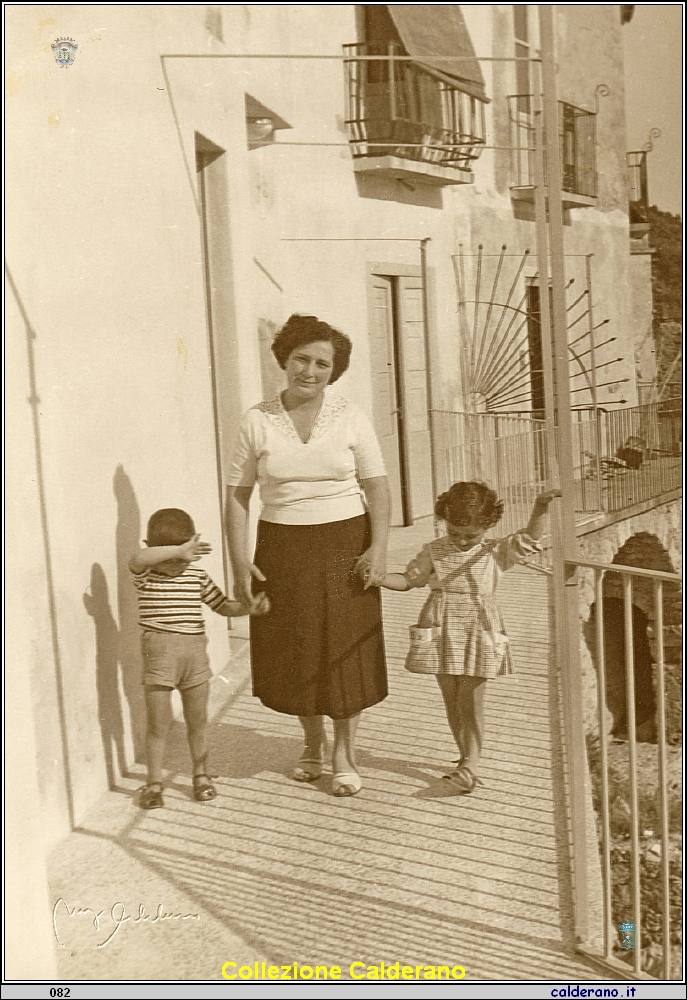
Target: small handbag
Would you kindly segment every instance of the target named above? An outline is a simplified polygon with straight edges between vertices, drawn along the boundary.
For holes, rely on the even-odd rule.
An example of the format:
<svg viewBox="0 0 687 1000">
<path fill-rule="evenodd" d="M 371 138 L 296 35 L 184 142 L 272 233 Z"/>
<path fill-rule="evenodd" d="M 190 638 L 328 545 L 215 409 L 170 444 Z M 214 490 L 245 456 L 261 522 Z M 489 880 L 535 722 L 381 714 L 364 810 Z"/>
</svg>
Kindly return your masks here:
<svg viewBox="0 0 687 1000">
<path fill-rule="evenodd" d="M 441 669 L 442 643 L 442 628 L 440 623 L 442 615 L 443 591 L 438 605 L 431 606 L 431 596 L 421 610 L 419 623 L 409 627 L 410 646 L 405 663 L 405 667 L 409 672 L 428 673 L 438 673 Z M 429 625 L 425 624 L 430 614 L 429 620 L 434 622 Z"/>
<path fill-rule="evenodd" d="M 442 632 L 441 624 L 428 627 L 416 625 L 409 628 L 410 638 L 410 646 L 405 663 L 405 667 L 408 671 L 422 673 L 440 673 Z"/>
</svg>

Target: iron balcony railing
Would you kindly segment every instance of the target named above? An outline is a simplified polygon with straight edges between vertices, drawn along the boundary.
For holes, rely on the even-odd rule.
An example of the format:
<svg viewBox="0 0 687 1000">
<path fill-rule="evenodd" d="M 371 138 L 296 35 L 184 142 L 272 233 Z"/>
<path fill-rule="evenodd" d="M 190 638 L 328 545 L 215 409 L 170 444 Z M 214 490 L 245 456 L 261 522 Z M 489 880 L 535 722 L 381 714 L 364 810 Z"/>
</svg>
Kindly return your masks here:
<svg viewBox="0 0 687 1000">
<path fill-rule="evenodd" d="M 577 512 L 581 514 L 595 512 L 617 512 L 638 503 L 663 496 L 682 487 L 682 409 L 680 400 L 668 400 L 610 412 L 603 409 L 574 411 L 572 428 L 573 462 Z M 496 490 L 506 502 L 506 517 L 513 520 L 512 530 L 525 523 L 535 496 L 545 488 L 549 478 L 547 433 L 544 421 L 496 413 L 470 413 L 437 410 L 431 413 L 437 473 L 437 489 L 445 490 L 456 480 L 480 479 Z M 502 526 L 512 528 L 509 521 Z"/>
<path fill-rule="evenodd" d="M 596 113 L 559 100 L 559 138 L 563 192 L 595 199 L 597 192 L 596 139 Z M 511 188 L 526 189 L 535 186 L 535 138 L 536 128 L 531 95 L 512 95 L 507 98 L 511 130 L 512 168 Z"/>
<path fill-rule="evenodd" d="M 505 501 L 504 516 L 495 533 L 513 533 L 527 523 L 535 497 L 547 488 L 548 474 L 545 425 L 543 421 L 514 416 L 437 410 L 431 413 L 434 448 L 436 453 L 437 491 L 444 492 L 454 482 L 476 480 L 487 483 Z"/>
<path fill-rule="evenodd" d="M 682 484 L 682 411 L 681 400 L 668 400 L 604 413 L 602 440 L 602 464 L 605 468 L 604 508 L 609 511 L 617 511 L 636 503 L 642 502 L 680 488 Z"/>
<path fill-rule="evenodd" d="M 630 212 L 630 223 L 643 223 L 648 221 L 648 186 L 647 153 L 644 149 L 637 151 L 631 151 L 626 154 L 627 158 Z"/>
<path fill-rule="evenodd" d="M 403 50 L 395 44 L 368 43 L 344 45 L 347 100 L 347 124 L 354 158 L 392 156 L 469 171 L 485 143 L 484 103 L 433 75 L 416 63 L 394 60 L 388 57 L 403 54 Z M 380 59 L 362 60 L 355 56 L 378 56 Z"/>
<path fill-rule="evenodd" d="M 670 606 L 679 595 L 681 579 L 672 573 L 575 559 L 565 563 L 585 575 L 593 574 L 594 609 L 587 641 L 591 644 L 597 677 L 598 743 L 590 757 L 600 849 L 604 915 L 604 958 L 608 961 L 624 958 L 631 963 L 636 976 L 667 979 L 680 977 L 680 970 L 671 969 L 671 895 L 674 909 L 680 906 L 681 864 L 677 845 L 671 848 L 671 824 L 678 839 L 681 832 L 681 801 L 670 797 L 668 738 L 666 719 L 666 650 L 674 649 L 679 661 L 680 637 L 673 643 L 675 626 L 666 624 L 664 610 L 667 595 Z M 624 691 L 618 692 L 617 663 L 614 682 L 609 684 L 608 646 L 616 658 L 624 659 Z M 610 742 L 608 714 L 612 707 L 617 714 L 620 694 L 623 721 L 621 737 Z M 648 791 L 638 781 L 638 755 L 646 775 L 653 757 L 659 778 Z M 642 688 L 646 699 L 647 684 L 655 699 L 649 716 L 642 701 Z M 644 677 L 637 670 L 640 659 L 645 671 L 653 661 L 652 676 Z M 657 962 L 655 947 L 646 947 L 647 936 L 651 945 L 660 944 L 661 961 Z M 660 899 L 659 926 L 651 900 Z M 612 579 L 618 580 L 615 589 L 622 597 L 613 597 Z M 634 602 L 641 601 L 650 613 L 646 614 Z M 633 590 L 648 589 L 648 593 L 635 596 Z M 625 845 L 629 831 L 629 856 Z M 650 623 L 638 628 L 639 620 Z M 640 741 L 639 722 L 644 730 Z M 680 613 L 671 616 L 680 622 Z M 648 649 L 648 632 L 652 638 Z"/>
</svg>

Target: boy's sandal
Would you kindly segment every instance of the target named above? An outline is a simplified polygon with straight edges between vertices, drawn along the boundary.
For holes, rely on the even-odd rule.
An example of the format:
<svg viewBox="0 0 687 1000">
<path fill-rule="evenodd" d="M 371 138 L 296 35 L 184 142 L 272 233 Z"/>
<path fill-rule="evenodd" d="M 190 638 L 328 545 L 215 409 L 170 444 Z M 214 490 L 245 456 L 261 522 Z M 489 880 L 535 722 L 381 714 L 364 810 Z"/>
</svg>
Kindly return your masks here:
<svg viewBox="0 0 687 1000">
<path fill-rule="evenodd" d="M 149 810 L 163 807 L 164 803 L 162 795 L 162 785 L 158 782 L 151 782 L 141 787 L 140 791 L 139 806 L 143 809 Z"/>
<path fill-rule="evenodd" d="M 206 773 L 201 773 L 193 776 L 193 793 L 195 801 L 204 802 L 214 799 L 217 795 L 217 791 L 210 778 Z"/>
<path fill-rule="evenodd" d="M 327 743 L 325 741 L 320 748 L 319 756 L 313 758 L 312 753 L 309 749 L 304 750 L 296 765 L 292 774 L 293 779 L 299 782 L 312 782 L 320 778 L 322 774 L 325 759 L 327 755 Z"/>
<path fill-rule="evenodd" d="M 334 796 L 339 797 L 353 796 L 359 793 L 362 787 L 362 780 L 360 775 L 356 772 L 339 772 L 332 775 L 332 792 Z"/>
<path fill-rule="evenodd" d="M 458 769 L 444 776 L 445 780 L 450 780 L 460 794 L 471 794 L 478 783 L 481 784 L 480 780 L 466 764 L 461 764 Z"/>
</svg>

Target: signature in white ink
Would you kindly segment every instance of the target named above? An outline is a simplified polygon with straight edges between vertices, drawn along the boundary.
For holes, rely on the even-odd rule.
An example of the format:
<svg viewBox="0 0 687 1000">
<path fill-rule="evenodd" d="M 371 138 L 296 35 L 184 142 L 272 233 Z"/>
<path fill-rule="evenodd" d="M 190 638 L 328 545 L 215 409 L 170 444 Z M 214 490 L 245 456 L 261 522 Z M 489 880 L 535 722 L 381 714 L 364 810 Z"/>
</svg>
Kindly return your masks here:
<svg viewBox="0 0 687 1000">
<path fill-rule="evenodd" d="M 111 942 L 124 924 L 128 923 L 133 926 L 144 923 L 154 924 L 166 921 L 177 921 L 200 920 L 200 914 L 165 911 L 163 905 L 159 903 L 154 914 L 146 912 L 145 904 L 139 904 L 137 914 L 133 916 L 127 912 L 125 904 L 119 901 L 113 904 L 109 910 L 103 909 L 97 911 L 89 907 L 70 907 L 64 898 L 60 897 L 55 903 L 53 909 L 53 928 L 56 940 L 61 947 L 66 948 L 58 933 L 58 916 L 61 912 L 71 918 L 88 917 L 99 937 L 105 935 L 103 940 L 97 943 L 97 948 L 103 948 Z"/>
</svg>

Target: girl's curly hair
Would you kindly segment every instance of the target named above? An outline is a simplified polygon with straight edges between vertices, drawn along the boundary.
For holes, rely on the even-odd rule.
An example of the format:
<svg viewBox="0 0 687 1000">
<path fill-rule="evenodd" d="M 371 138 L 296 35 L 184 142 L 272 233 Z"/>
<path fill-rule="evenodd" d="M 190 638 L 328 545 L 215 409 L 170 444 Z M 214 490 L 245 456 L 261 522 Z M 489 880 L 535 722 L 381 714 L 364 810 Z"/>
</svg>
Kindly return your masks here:
<svg viewBox="0 0 687 1000">
<path fill-rule="evenodd" d="M 333 367 L 329 384 L 336 382 L 348 367 L 353 344 L 347 336 L 314 316 L 308 315 L 292 314 L 276 336 L 271 349 L 280 367 L 284 369 L 289 357 L 293 351 L 310 343 L 325 341 L 331 343 L 333 348 Z"/>
<path fill-rule="evenodd" d="M 472 523 L 480 524 L 485 530 L 494 525 L 502 518 L 504 505 L 495 492 L 480 482 L 471 481 L 454 483 L 447 492 L 441 494 L 437 499 L 434 510 L 436 517 L 458 526 L 463 526 Z"/>
</svg>

